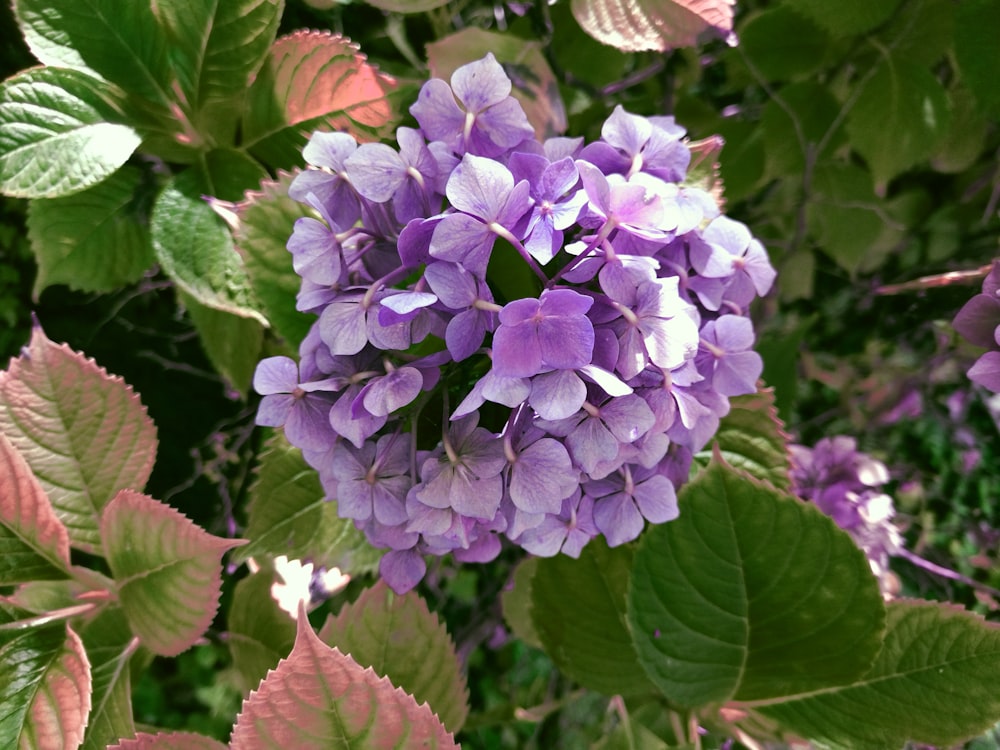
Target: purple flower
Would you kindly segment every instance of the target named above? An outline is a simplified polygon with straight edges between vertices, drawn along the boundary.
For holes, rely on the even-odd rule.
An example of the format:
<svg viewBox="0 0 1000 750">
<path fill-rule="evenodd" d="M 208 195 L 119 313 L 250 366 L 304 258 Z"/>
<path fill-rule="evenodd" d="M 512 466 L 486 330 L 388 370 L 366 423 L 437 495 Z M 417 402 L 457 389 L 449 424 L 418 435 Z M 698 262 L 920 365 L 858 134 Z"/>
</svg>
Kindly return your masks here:
<svg viewBox="0 0 1000 750">
<path fill-rule="evenodd" d="M 713 387 L 724 396 L 734 396 L 756 392 L 756 383 L 763 370 L 763 361 L 760 355 L 751 350 L 754 343 L 754 334 L 750 320 L 741 316 L 725 315 L 707 323 L 700 334 L 705 353 L 700 358 L 711 375 Z"/>
<path fill-rule="evenodd" d="M 953 326 L 957 332 L 974 345 L 988 348 L 992 350 L 982 355 L 967 372 L 968 377 L 974 382 L 994 392 L 1000 392 L 1000 330 L 1000 263 L 995 263 L 984 281 L 981 294 L 975 295 L 963 306 L 953 321 Z"/>
<path fill-rule="evenodd" d="M 584 483 L 584 494 L 594 500 L 593 514 L 595 526 L 605 535 L 609 546 L 613 547 L 636 539 L 642 531 L 646 520 L 655 523 L 661 523 L 678 518 L 679 512 L 674 486 L 667 478 L 654 470 L 626 465 L 620 470 L 605 479 Z"/>
<path fill-rule="evenodd" d="M 517 539 L 518 543 L 529 552 L 539 556 L 550 557 L 562 552 L 576 559 L 585 545 L 600 532 L 594 523 L 593 514 L 594 500 L 590 497 L 582 494 L 578 486 L 573 493 L 562 501 L 562 505 L 558 515 L 547 515 L 539 525 L 524 531 Z"/>
<path fill-rule="evenodd" d="M 591 298 L 568 289 L 544 290 L 539 299 L 526 298 L 509 303 L 499 313 L 500 325 L 494 336 L 494 372 L 503 377 L 531 377 L 546 368 L 557 369 L 578 369 L 590 363 L 594 345 L 594 328 L 586 314 L 594 302 Z"/>
<path fill-rule="evenodd" d="M 359 450 L 340 442 L 334 450 L 332 461 L 332 474 L 337 483 L 336 500 L 340 517 L 364 521 L 374 517 L 379 523 L 391 526 L 404 523 L 408 520 L 405 509 L 405 498 L 412 484 L 409 474 L 410 436 L 406 434 L 394 434 L 381 437 L 376 444 L 367 440 Z"/>
<path fill-rule="evenodd" d="M 279 356 L 265 359 L 258 364 L 253 381 L 255 391 L 264 396 L 259 407 L 256 424 L 267 426 L 284 426 L 286 436 L 291 444 L 305 450 L 320 450 L 335 439 L 329 423 L 329 413 L 337 397 L 329 391 L 337 391 L 341 386 L 336 382 L 327 380 L 305 383 L 299 383 L 298 365 L 288 357 Z"/>
<path fill-rule="evenodd" d="M 541 264 L 547 264 L 557 254 L 563 243 L 563 231 L 574 224 L 586 200 L 586 194 L 580 190 L 572 190 L 579 183 L 579 173 L 572 159 L 567 157 L 551 164 L 544 156 L 526 153 L 514 153 L 510 161 L 510 167 L 515 179 L 528 181 L 534 205 L 525 230 L 524 248 Z"/>
</svg>

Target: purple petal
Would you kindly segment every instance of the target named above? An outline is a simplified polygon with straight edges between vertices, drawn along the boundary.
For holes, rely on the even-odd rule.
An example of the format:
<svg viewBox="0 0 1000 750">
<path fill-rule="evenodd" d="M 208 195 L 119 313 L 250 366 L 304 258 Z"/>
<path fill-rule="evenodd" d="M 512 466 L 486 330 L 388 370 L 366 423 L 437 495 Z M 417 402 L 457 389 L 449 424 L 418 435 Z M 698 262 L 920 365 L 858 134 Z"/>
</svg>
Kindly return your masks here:
<svg viewBox="0 0 1000 750">
<path fill-rule="evenodd" d="M 451 83 L 455 96 L 459 99 L 469 112 L 477 113 L 502 101 L 511 94 L 512 87 L 511 82 L 492 53 L 488 53 L 484 58 L 464 65 L 455 70 L 451 78 Z"/>
<path fill-rule="evenodd" d="M 298 386 L 298 367 L 292 359 L 282 356 L 264 358 L 258 364 L 254 374 L 253 383 L 254 390 L 260 395 L 283 394 L 291 394 Z"/>
<path fill-rule="evenodd" d="M 969 370 L 967 374 L 972 381 L 981 385 L 994 392 L 1000 392 L 1000 352 L 990 351 L 981 356 Z"/>
<path fill-rule="evenodd" d="M 460 211 L 477 217 L 488 223 L 497 219 L 504 202 L 511 193 L 515 184 L 511 172 L 503 165 L 492 159 L 466 154 L 452 173 L 447 184 L 446 194 L 452 205 Z"/>
<path fill-rule="evenodd" d="M 430 140 L 455 141 L 460 137 L 465 120 L 465 115 L 456 102 L 451 87 L 442 79 L 431 79 L 422 85 L 416 102 L 410 107 L 410 111 L 420 125 L 422 131 Z"/>
<path fill-rule="evenodd" d="M 635 485 L 634 494 L 635 501 L 643 516 L 652 523 L 663 523 L 678 518 L 679 512 L 674 485 L 664 476 L 655 474 L 646 480 Z"/>
<path fill-rule="evenodd" d="M 558 513 L 562 505 L 562 500 L 572 494 L 579 484 L 579 475 L 573 468 L 569 455 L 562 443 L 550 438 L 542 438 L 519 453 L 511 468 L 510 481 L 510 497 L 518 508 L 529 513 Z"/>
<path fill-rule="evenodd" d="M 294 395 L 282 394 L 267 395 L 261 400 L 255 420 L 255 424 L 262 426 L 280 427 L 284 425 L 288 418 L 295 399 Z"/>
<path fill-rule="evenodd" d="M 372 381 L 363 397 L 364 408 L 371 414 L 377 416 L 386 416 L 397 410 L 411 403 L 420 393 L 423 385 L 423 377 L 419 371 L 411 367 L 401 367 L 380 378 Z"/>
<path fill-rule="evenodd" d="M 398 595 L 402 595 L 414 588 L 426 573 L 426 564 L 423 558 L 413 549 L 406 550 L 394 550 L 387 553 L 380 559 L 379 566 L 380 574 L 390 588 Z"/>
<path fill-rule="evenodd" d="M 595 525 L 605 536 L 610 547 L 614 547 L 636 539 L 642 531 L 644 524 L 644 520 L 632 499 L 626 493 L 618 493 L 595 501 L 593 512 Z"/>
<path fill-rule="evenodd" d="M 365 311 L 357 301 L 331 302 L 319 317 L 319 328 L 322 339 L 333 355 L 353 355 L 361 351 L 368 342 Z"/>
<path fill-rule="evenodd" d="M 958 333 L 974 345 L 989 348 L 995 345 L 994 332 L 1000 321 L 1000 299 L 984 294 L 978 294 L 969 299 L 956 316 L 953 322 L 953 326 Z"/>
<path fill-rule="evenodd" d="M 367 199 L 379 203 L 388 202 L 406 178 L 406 166 L 398 153 L 387 145 L 379 143 L 366 143 L 359 146 L 355 152 L 345 161 L 345 170 L 356 190 Z"/>
<path fill-rule="evenodd" d="M 543 419 L 556 420 L 567 418 L 578 412 L 587 396 L 586 386 L 573 370 L 558 370 L 534 376 L 531 381 L 531 391 L 529 402 L 532 407 Z"/>
</svg>

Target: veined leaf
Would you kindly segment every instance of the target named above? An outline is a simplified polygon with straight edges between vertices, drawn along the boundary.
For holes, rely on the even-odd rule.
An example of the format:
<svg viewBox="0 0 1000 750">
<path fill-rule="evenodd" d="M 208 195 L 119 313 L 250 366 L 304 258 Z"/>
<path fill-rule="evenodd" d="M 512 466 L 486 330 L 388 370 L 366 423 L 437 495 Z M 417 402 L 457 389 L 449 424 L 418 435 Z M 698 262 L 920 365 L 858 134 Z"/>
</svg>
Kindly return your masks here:
<svg viewBox="0 0 1000 750">
<path fill-rule="evenodd" d="M 126 165 L 102 182 L 86 190 L 67 197 L 32 201 L 28 207 L 28 235 L 39 267 L 32 294 L 36 300 L 44 289 L 56 284 L 65 284 L 76 291 L 109 292 L 136 281 L 155 262 L 144 207 L 136 194 L 143 180 L 140 170 Z"/>
<path fill-rule="evenodd" d="M 361 666 L 371 668 L 378 676 L 387 678 L 419 702 L 428 704 L 446 727 L 454 733 L 460 730 L 468 714 L 468 689 L 452 641 L 440 620 L 428 610 L 426 602 L 412 591 L 398 597 L 381 579 L 352 603 L 344 606 L 336 616 L 329 616 L 319 634 L 322 641 L 348 655 Z"/>
<path fill-rule="evenodd" d="M 242 540 L 224 539 L 210 535 L 173 508 L 137 492 L 122 490 L 105 508 L 101 524 L 101 533 L 105 554 L 118 588 L 118 596 L 129 622 L 146 647 L 159 655 L 174 656 L 189 648 L 211 623 L 218 605 L 221 588 L 220 558 L 225 551 L 241 544 Z"/>
<path fill-rule="evenodd" d="M 297 635 L 293 650 L 245 701 L 231 737 L 230 750 L 326 750 L 331 747 L 352 748 L 426 748 L 457 749 L 458 745 L 426 704 L 418 705 L 414 698 L 368 669 L 362 668 L 350 657 L 326 645 L 315 635 L 303 611 L 297 621 Z"/>
<path fill-rule="evenodd" d="M 138 645 L 138 640 L 133 634 L 120 608 L 109 607 L 104 609 L 84 626 L 81 636 L 91 663 L 93 685 L 91 710 L 84 739 L 83 750 L 104 750 L 110 744 L 123 737 L 132 737 L 135 733 L 132 706 L 129 662 Z"/>
<path fill-rule="evenodd" d="M 797 0 L 794 4 L 795 10 L 806 15 L 821 25 L 837 37 L 845 37 L 870 31 L 892 17 L 901 0 L 842 0 L 836 3 L 831 3 L 826 0 Z"/>
<path fill-rule="evenodd" d="M 757 707 L 758 711 L 826 747 L 863 750 L 902 747 L 906 741 L 949 748 L 986 730 L 1000 719 L 1000 695 L 995 688 L 1000 668 L 1000 626 L 948 604 L 899 600 L 889 604 L 885 643 L 870 671 L 854 684 L 799 697 L 791 696 L 780 704 Z"/>
<path fill-rule="evenodd" d="M 966 0 L 955 8 L 955 32 L 954 39 L 955 53 L 964 81 L 982 107 L 993 116 L 1000 114 L 1000 92 L 997 85 L 997 74 L 1000 69 L 1000 57 L 994 31 L 1000 21 L 1000 7 L 991 0 Z"/>
<path fill-rule="evenodd" d="M 525 557 L 514 570 L 512 585 L 504 590 L 501 596 L 504 621 L 516 637 L 533 647 L 543 649 L 531 616 L 531 597 L 532 583 L 540 557 Z"/>
<path fill-rule="evenodd" d="M 24 72 L 0 84 L 0 191 L 13 196 L 27 198 L 52 198 L 76 193 L 102 181 L 122 166 L 139 145 L 141 138 L 130 126 L 113 122 L 121 117 L 116 111 L 107 84 L 81 71 L 56 68 L 41 68 Z"/>
<path fill-rule="evenodd" d="M 243 579 L 236 585 L 227 618 L 227 641 L 232 655 L 234 667 L 241 678 L 244 692 L 255 689 L 268 672 L 276 666 L 281 659 L 288 656 L 295 641 L 295 621 L 277 605 L 270 593 L 274 575 L 261 571 Z"/>
<path fill-rule="evenodd" d="M 325 32 L 300 31 L 278 39 L 272 47 L 268 61 L 257 77 L 248 94 L 248 111 L 243 124 L 243 140 L 245 145 L 264 162 L 276 167 L 289 168 L 301 164 L 301 150 L 312 130 L 341 130 L 365 140 L 381 138 L 394 116 L 394 108 L 386 98 L 397 86 L 395 79 L 377 71 L 348 39 Z"/>
<path fill-rule="evenodd" d="M 732 37 L 733 6 L 736 0 L 572 0 L 572 11 L 579 24 L 592 36 L 603 43 L 627 51 L 657 50 L 664 51 L 680 47 L 695 46 L 703 36 Z"/>
<path fill-rule="evenodd" d="M 81 640 L 68 625 L 58 624 L 45 627 L 0 631 L 0 727 L 0 747 L 30 750 L 58 747 L 78 747 L 82 741 L 91 702 L 91 679 L 90 666 Z M 0 600 L 0 624 L 20 620 L 23 614 Z"/>
<path fill-rule="evenodd" d="M 252 288 L 274 332 L 283 337 L 288 345 L 296 350 L 316 317 L 295 310 L 295 302 L 302 280 L 294 271 L 291 253 L 285 248 L 297 218 L 313 214 L 308 207 L 288 197 L 287 189 L 297 173 L 280 172 L 276 181 L 267 180 L 261 183 L 259 191 L 248 193 L 243 201 L 232 207 L 236 220 L 234 239 L 243 257 Z"/>
<path fill-rule="evenodd" d="M 64 578 L 68 577 L 69 557 L 69 538 L 66 529 L 57 517 L 44 491 L 25 460 L 0 431 L 0 585 Z"/>
<path fill-rule="evenodd" d="M 93 553 L 100 550 L 99 517 L 102 510 L 120 488 L 143 488 L 151 472 L 156 450 L 156 431 L 137 395 L 119 378 L 110 375 L 88 358 L 48 339 L 40 327 L 35 327 L 29 344 L 0 376 L 0 428 L 26 461 L 51 502 L 57 516 L 68 531 L 71 545 Z"/>
<path fill-rule="evenodd" d="M 170 732 L 157 734 L 139 733 L 133 738 L 124 740 L 107 747 L 107 750 L 226 750 L 227 745 L 209 737 L 192 732 Z"/>
<path fill-rule="evenodd" d="M 864 556 L 849 536 L 817 509 L 729 467 L 716 456 L 711 465 L 680 491 L 680 518 L 648 529 L 637 548 L 628 593 L 628 620 L 642 667 L 670 701 L 689 708 L 715 702 L 764 700 L 851 683 L 869 669 L 883 641 L 885 611 L 878 587 Z"/>
</svg>

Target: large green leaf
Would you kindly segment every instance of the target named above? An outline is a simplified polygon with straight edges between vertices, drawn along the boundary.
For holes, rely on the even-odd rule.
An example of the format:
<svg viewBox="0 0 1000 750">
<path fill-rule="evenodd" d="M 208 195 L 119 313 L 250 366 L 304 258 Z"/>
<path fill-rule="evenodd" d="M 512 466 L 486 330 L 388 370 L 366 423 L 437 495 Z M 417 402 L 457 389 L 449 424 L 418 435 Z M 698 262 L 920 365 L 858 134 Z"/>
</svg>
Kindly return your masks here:
<svg viewBox="0 0 1000 750">
<path fill-rule="evenodd" d="M 81 640 L 69 626 L 62 623 L 48 626 L 0 631 L 0 747 L 39 750 L 47 748 L 78 747 L 82 741 L 91 701 L 91 679 L 90 666 Z M 0 599 L 0 626 L 21 619 L 23 614 Z"/>
<path fill-rule="evenodd" d="M 253 290 L 273 330 L 296 350 L 314 321 L 315 316 L 296 311 L 295 303 L 302 279 L 294 272 L 291 253 L 285 248 L 296 219 L 314 214 L 308 207 L 288 197 L 287 189 L 297 173 L 280 172 L 276 181 L 269 180 L 262 183 L 259 191 L 248 193 L 246 199 L 233 207 L 236 217 L 234 239 L 243 257 Z"/>
<path fill-rule="evenodd" d="M 642 667 L 668 698 L 679 705 L 694 707 L 714 702 L 766 700 L 851 683 L 869 669 L 881 645 L 885 613 L 879 590 L 864 556 L 848 535 L 817 509 L 729 467 L 718 458 L 679 494 L 680 519 L 649 529 L 638 545 L 628 593 L 628 620 Z"/>
<path fill-rule="evenodd" d="M 169 57 L 185 98 L 192 110 L 195 128 L 213 144 L 227 145 L 232 143 L 239 117 L 243 110 L 246 92 L 266 59 L 268 50 L 274 39 L 284 4 L 283 0 L 174 0 L 157 4 L 158 15 L 170 38 Z"/>
<path fill-rule="evenodd" d="M 822 66 L 830 40 L 824 30 L 788 6 L 777 6 L 763 11 L 749 18 L 740 31 L 740 48 L 755 68 L 765 79 L 779 81 L 807 78 Z"/>
<path fill-rule="evenodd" d="M 386 96 L 396 88 L 396 81 L 373 67 L 349 40 L 326 32 L 300 31 L 278 39 L 272 47 L 268 61 L 257 77 L 248 94 L 248 111 L 243 123 L 243 142 L 255 155 L 273 167 L 290 168 L 301 164 L 301 151 L 311 130 L 341 130 L 369 141 L 387 134 L 387 127 L 395 117 L 395 109 Z"/>
<path fill-rule="evenodd" d="M 351 520 L 338 517 L 335 502 L 328 501 L 315 471 L 305 463 L 300 450 L 289 445 L 282 436 L 275 434 L 262 456 L 258 475 L 250 491 L 251 502 L 248 525 L 244 535 L 251 542 L 233 555 L 236 560 L 244 560 L 253 556 L 275 557 L 280 555 L 313 562 L 317 567 L 336 568 L 351 575 L 372 571 L 377 567 L 381 552 L 371 547 Z"/>
<path fill-rule="evenodd" d="M 1000 47 L 996 42 L 996 30 L 1000 25 L 1000 6 L 992 0 L 963 0 L 955 9 L 955 54 L 964 81 L 984 109 L 994 116 L 1000 115 L 1000 88 L 997 83 L 1000 72 Z"/>
<path fill-rule="evenodd" d="M 243 398 L 247 397 L 256 365 L 259 360 L 264 338 L 264 328 L 258 320 L 239 316 L 202 305 L 189 295 L 180 292 L 179 296 L 198 333 L 202 346 L 213 366 Z"/>
<path fill-rule="evenodd" d="M 513 634 L 529 645 L 541 649 L 542 645 L 531 616 L 531 600 L 532 582 L 536 572 L 539 558 L 535 557 L 527 557 L 518 564 L 513 573 L 512 580 L 502 593 L 501 598 L 504 621 Z"/>
<path fill-rule="evenodd" d="M 332 747 L 357 750 L 398 748 L 457 749 L 458 745 L 426 704 L 419 706 L 412 696 L 393 686 L 387 678 L 380 678 L 370 669 L 362 668 L 349 656 L 327 646 L 314 633 L 304 612 L 300 612 L 294 649 L 245 701 L 231 736 L 231 750 L 325 750 Z"/>
<path fill-rule="evenodd" d="M 257 309 L 242 260 L 235 249 L 230 231 L 202 196 L 207 189 L 204 179 L 193 170 L 187 170 L 171 180 L 157 199 L 153 209 L 151 227 L 154 250 L 164 272 L 168 274 L 182 290 L 206 306 L 245 317 L 255 318 L 263 324 L 267 322 Z"/>
<path fill-rule="evenodd" d="M 843 141 L 843 128 L 837 124 L 841 106 L 831 93 L 829 87 L 813 81 L 799 81 L 780 88 L 774 97 L 763 108 L 761 117 L 767 177 L 793 177 L 799 181 L 807 162 L 815 163 L 816 159 L 830 155 Z"/>
<path fill-rule="evenodd" d="M 0 429 L 25 459 L 50 500 L 60 521 L 66 526 L 72 545 L 93 553 L 100 550 L 99 517 L 102 510 L 120 488 L 143 488 L 152 468 L 157 445 L 155 428 L 136 394 L 119 378 L 112 376 L 79 353 L 50 341 L 39 326 L 34 329 L 30 342 L 20 357 L 12 360 L 8 371 L 0 371 Z"/>
<path fill-rule="evenodd" d="M 364 0 L 369 4 L 386 11 L 402 13 L 414 13 L 423 12 L 437 8 L 446 5 L 449 0 Z"/>
<path fill-rule="evenodd" d="M 359 665 L 370 668 L 381 677 L 385 677 L 411 695 L 420 703 L 427 703 L 445 726 L 454 733 L 460 730 L 468 714 L 468 689 L 453 643 L 443 623 L 428 610 L 426 602 L 413 591 L 399 597 L 381 579 L 352 603 L 344 606 L 336 616 L 329 616 L 319 634 L 321 640 L 353 658 Z"/>
<path fill-rule="evenodd" d="M 65 578 L 69 575 L 69 539 L 67 531 L 56 515 L 44 491 L 25 460 L 1 431 L 0 433 L 0 585 Z"/>
<path fill-rule="evenodd" d="M 128 92 L 162 105 L 168 105 L 173 99 L 170 90 L 171 73 L 167 57 L 167 40 L 153 13 L 153 4 L 148 2 L 122 2 L 118 0 L 15 0 L 15 11 L 28 46 L 41 62 L 48 65 L 76 67 L 81 63 L 102 77 L 119 85 Z"/>
<path fill-rule="evenodd" d="M 102 181 L 122 166 L 140 144 L 141 138 L 130 126 L 113 122 L 120 117 L 115 111 L 107 85 L 78 69 L 40 68 L 22 73 L 0 84 L 0 191 L 13 196 L 28 198 L 53 198 L 78 192 Z"/>
<path fill-rule="evenodd" d="M 572 11 L 578 22 L 589 34 L 603 43 L 627 51 L 657 50 L 661 52 L 680 47 L 696 46 L 701 38 L 709 36 L 728 36 L 732 30 L 734 0 L 572 0 Z"/>
<path fill-rule="evenodd" d="M 44 289 L 55 284 L 64 284 L 75 290 L 91 292 L 108 292 L 137 281 L 154 262 L 145 207 L 137 193 L 143 182 L 142 173 L 136 168 L 126 165 L 101 183 L 68 197 L 32 201 L 28 207 L 28 234 L 38 265 L 33 294 L 36 300 Z"/>
<path fill-rule="evenodd" d="M 82 750 L 102 750 L 121 737 L 129 737 L 135 734 L 132 706 L 130 676 L 130 660 L 138 645 L 138 640 L 133 634 L 121 609 L 116 607 L 109 607 L 104 609 L 84 626 L 81 635 L 91 665 L 93 682 L 92 705 Z"/>
<path fill-rule="evenodd" d="M 880 64 L 872 76 L 866 80 L 847 119 L 847 132 L 854 149 L 866 159 L 874 177 L 877 190 L 882 193 L 888 181 L 904 170 L 930 157 L 947 130 L 949 111 L 946 93 L 938 79 L 923 65 L 889 57 Z"/>
<path fill-rule="evenodd" d="M 864 33 L 873 29 L 889 19 L 901 0 L 841 0 L 833 4 L 827 0 L 795 0 L 789 4 L 798 11 L 807 15 L 836 36 L 841 37 Z"/>
<path fill-rule="evenodd" d="M 1000 627 L 950 605 L 912 601 L 896 601 L 888 606 L 888 627 L 884 645 L 870 671 L 854 684 L 809 695 L 791 696 L 784 702 L 760 707 L 756 710 L 826 747 L 856 750 L 881 750 L 902 747 L 906 741 L 950 748 L 986 730 L 1000 719 L 1000 693 L 996 688 L 1000 675 Z"/>
<path fill-rule="evenodd" d="M 174 656 L 189 648 L 202 634 L 214 618 L 221 591 L 220 558 L 225 551 L 241 544 L 242 540 L 224 539 L 210 535 L 173 508 L 137 492 L 122 490 L 105 508 L 101 524 L 101 534 L 106 558 L 117 585 L 118 598 L 132 628 L 147 648 L 160 655 Z"/>
<path fill-rule="evenodd" d="M 174 732 L 151 734 L 140 732 L 133 738 L 127 739 L 108 746 L 106 750 L 226 750 L 226 745 L 212 738 L 192 732 Z"/>
<path fill-rule="evenodd" d="M 241 680 L 244 693 L 256 688 L 269 670 L 274 668 L 282 658 L 287 657 L 295 641 L 295 622 L 285 611 L 280 608 L 270 594 L 273 576 L 265 572 L 258 572 L 243 579 L 236 585 L 227 617 L 227 640 L 233 659 L 233 665 Z"/>
<path fill-rule="evenodd" d="M 624 546 L 610 549 L 601 537 L 586 546 L 577 560 L 564 555 L 540 559 L 531 584 L 532 615 L 534 626 L 546 652 L 563 672 L 586 687 L 608 694 L 630 694 L 653 691 L 653 687 L 641 669 L 625 619 L 625 597 L 632 561 L 632 548 Z"/>
</svg>

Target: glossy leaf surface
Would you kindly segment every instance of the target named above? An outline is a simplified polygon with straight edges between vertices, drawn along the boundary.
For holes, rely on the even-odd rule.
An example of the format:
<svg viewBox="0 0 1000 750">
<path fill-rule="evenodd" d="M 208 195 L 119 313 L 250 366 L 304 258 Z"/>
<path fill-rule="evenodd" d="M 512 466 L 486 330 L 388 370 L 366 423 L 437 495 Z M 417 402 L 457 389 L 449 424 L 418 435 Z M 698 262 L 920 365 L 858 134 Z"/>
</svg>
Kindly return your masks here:
<svg viewBox="0 0 1000 750">
<path fill-rule="evenodd" d="M 571 0 L 573 13 L 580 25 L 595 38 L 604 43 L 626 51 L 655 50 L 660 51 L 697 45 L 702 36 L 728 36 L 732 30 L 734 0 Z"/>
</svg>

